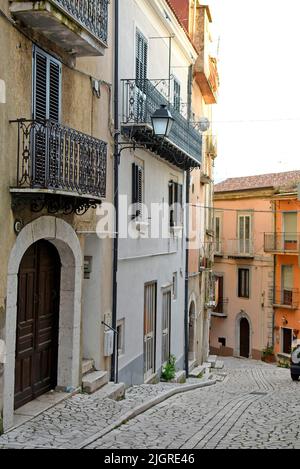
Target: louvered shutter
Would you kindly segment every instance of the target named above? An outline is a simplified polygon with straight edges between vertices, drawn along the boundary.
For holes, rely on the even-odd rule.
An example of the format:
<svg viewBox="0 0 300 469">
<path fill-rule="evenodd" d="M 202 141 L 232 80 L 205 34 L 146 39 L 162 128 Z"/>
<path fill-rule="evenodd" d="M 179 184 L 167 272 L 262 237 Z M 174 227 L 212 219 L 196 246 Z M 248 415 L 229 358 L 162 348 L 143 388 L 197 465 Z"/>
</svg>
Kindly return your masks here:
<svg viewBox="0 0 300 469">
<path fill-rule="evenodd" d="M 49 62 L 49 119 L 59 123 L 60 111 L 60 84 L 61 64 L 57 63 L 50 59 Z"/>
<path fill-rule="evenodd" d="M 148 56 L 148 44 L 146 39 L 138 30 L 136 33 L 136 79 L 139 80 L 146 80 L 147 78 Z"/>
<path fill-rule="evenodd" d="M 35 47 L 34 52 L 34 65 L 33 70 L 34 74 L 33 79 L 33 118 L 41 120 L 50 119 L 58 123 L 60 119 L 61 83 L 61 64 L 52 57 Z"/>
<path fill-rule="evenodd" d="M 48 63 L 46 55 L 42 54 L 42 53 L 35 49 L 34 54 L 34 62 L 33 93 L 33 118 L 41 120 L 47 119 L 47 107 L 48 109 L 47 100 L 47 77 Z"/>
<path fill-rule="evenodd" d="M 132 166 L 132 204 L 134 204 L 134 215 L 132 216 L 136 217 L 142 215 L 143 193 L 143 168 L 137 164 L 133 163 Z"/>
</svg>

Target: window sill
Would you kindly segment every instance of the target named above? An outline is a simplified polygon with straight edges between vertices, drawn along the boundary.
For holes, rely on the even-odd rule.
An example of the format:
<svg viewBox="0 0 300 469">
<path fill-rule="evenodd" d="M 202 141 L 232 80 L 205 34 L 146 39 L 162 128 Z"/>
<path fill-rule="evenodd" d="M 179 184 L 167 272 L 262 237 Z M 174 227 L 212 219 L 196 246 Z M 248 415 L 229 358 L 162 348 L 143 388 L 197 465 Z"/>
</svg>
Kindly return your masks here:
<svg viewBox="0 0 300 469">
<path fill-rule="evenodd" d="M 171 229 L 170 230 L 171 234 L 173 234 L 177 236 L 181 234 L 183 230 L 183 226 L 173 226 L 169 228 Z"/>
</svg>

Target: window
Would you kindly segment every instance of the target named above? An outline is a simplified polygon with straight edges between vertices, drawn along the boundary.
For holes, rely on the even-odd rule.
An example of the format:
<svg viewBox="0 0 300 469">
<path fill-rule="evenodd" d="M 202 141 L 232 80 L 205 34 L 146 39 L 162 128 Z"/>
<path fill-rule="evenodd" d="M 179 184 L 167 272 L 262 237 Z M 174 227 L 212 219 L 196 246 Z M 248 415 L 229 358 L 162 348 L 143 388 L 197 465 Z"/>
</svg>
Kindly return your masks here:
<svg viewBox="0 0 300 469">
<path fill-rule="evenodd" d="M 281 277 L 281 283 L 282 287 L 281 298 L 281 304 L 291 306 L 293 303 L 293 266 L 291 265 L 284 265 L 282 266 Z"/>
<path fill-rule="evenodd" d="M 90 279 L 90 276 L 92 272 L 92 257 L 90 256 L 85 256 L 84 259 L 84 279 Z"/>
<path fill-rule="evenodd" d="M 173 299 L 176 300 L 177 298 L 178 281 L 178 275 L 176 271 L 174 274 L 173 272 L 172 289 Z"/>
<path fill-rule="evenodd" d="M 226 338 L 221 337 L 218 339 L 218 343 L 222 344 L 221 345 L 221 346 L 226 347 Z"/>
<path fill-rule="evenodd" d="M 238 225 L 239 247 L 239 253 L 244 254 L 249 254 L 251 249 L 251 216 L 249 215 L 240 215 L 238 221 L 239 227 Z"/>
<path fill-rule="evenodd" d="M 221 253 L 221 220 L 220 216 L 216 216 L 215 219 L 215 252 L 218 253 L 216 254 Z"/>
<path fill-rule="evenodd" d="M 142 163 L 132 163 L 132 197 L 133 211 L 132 218 L 142 217 L 142 211 L 144 187 L 144 168 Z"/>
<path fill-rule="evenodd" d="M 288 213 L 284 213 L 283 216 L 283 222 L 284 242 L 285 246 L 284 247 L 285 250 L 296 250 L 297 248 L 297 213 L 295 212 L 292 212 Z"/>
<path fill-rule="evenodd" d="M 282 353 L 289 354 L 291 353 L 292 343 L 292 329 L 282 328 Z"/>
<path fill-rule="evenodd" d="M 183 186 L 171 180 L 169 183 L 169 191 L 170 223 L 170 227 L 182 226 L 183 222 L 182 217 L 183 192 Z"/>
<path fill-rule="evenodd" d="M 238 297 L 243 298 L 248 298 L 250 297 L 249 290 L 249 285 L 250 273 L 249 269 L 245 268 L 239 268 L 238 271 Z"/>
<path fill-rule="evenodd" d="M 175 109 L 179 112 L 180 112 L 181 104 L 181 88 L 180 84 L 178 80 L 174 79 L 173 98 L 173 105 Z"/>
<path fill-rule="evenodd" d="M 224 277 L 220 275 L 215 275 L 215 300 L 217 304 L 216 308 L 215 308 L 214 312 L 220 313 L 224 313 L 223 309 L 224 303 Z"/>
<path fill-rule="evenodd" d="M 48 54 L 36 47 L 34 47 L 33 54 L 33 118 L 42 120 L 49 119 L 59 123 L 60 117 L 61 87 L 61 63 Z"/>
<path fill-rule="evenodd" d="M 118 331 L 117 338 L 117 343 L 118 355 L 121 356 L 125 354 L 125 320 L 123 319 L 121 320 L 119 320 L 117 324 L 117 333 Z"/>
</svg>

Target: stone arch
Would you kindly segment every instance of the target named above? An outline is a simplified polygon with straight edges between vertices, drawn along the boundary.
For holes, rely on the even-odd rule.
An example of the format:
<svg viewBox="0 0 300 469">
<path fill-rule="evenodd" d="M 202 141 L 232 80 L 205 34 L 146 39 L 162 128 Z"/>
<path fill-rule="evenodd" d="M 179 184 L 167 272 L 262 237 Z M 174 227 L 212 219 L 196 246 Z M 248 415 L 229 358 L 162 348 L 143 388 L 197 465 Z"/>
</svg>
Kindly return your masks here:
<svg viewBox="0 0 300 469">
<path fill-rule="evenodd" d="M 241 321 L 242 319 L 246 319 L 248 321 L 249 325 L 249 358 L 252 358 L 252 343 L 253 329 L 252 322 L 250 317 L 245 311 L 241 310 L 240 313 L 237 314 L 235 322 L 235 347 L 234 356 L 240 357 L 240 329 Z"/>
<path fill-rule="evenodd" d="M 72 226 L 63 220 L 52 216 L 42 216 L 25 226 L 18 236 L 10 254 L 8 265 L 7 294 L 6 321 L 5 329 L 6 355 L 6 362 L 4 367 L 3 418 L 4 430 L 8 430 L 13 424 L 14 408 L 14 385 L 15 363 L 17 308 L 18 286 L 18 274 L 21 261 L 28 248 L 37 241 L 44 239 L 52 243 L 56 248 L 59 254 L 61 262 L 61 276 L 60 299 L 58 359 L 58 374 L 57 378 L 58 388 L 67 390 L 79 387 L 80 371 L 80 344 L 81 300 L 83 257 L 79 240 Z"/>
</svg>

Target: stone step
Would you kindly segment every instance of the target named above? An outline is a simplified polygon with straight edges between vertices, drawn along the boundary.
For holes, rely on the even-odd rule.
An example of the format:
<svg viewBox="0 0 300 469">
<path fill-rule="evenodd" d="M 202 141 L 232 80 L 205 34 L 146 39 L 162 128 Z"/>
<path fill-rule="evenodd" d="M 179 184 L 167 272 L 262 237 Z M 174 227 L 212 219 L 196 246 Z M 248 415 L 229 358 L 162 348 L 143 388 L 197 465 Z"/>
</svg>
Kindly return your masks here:
<svg viewBox="0 0 300 469">
<path fill-rule="evenodd" d="M 198 378 L 200 376 L 205 374 L 207 369 L 209 370 L 210 369 L 210 365 L 209 367 L 204 364 L 200 366 L 195 368 L 191 371 L 189 372 L 189 376 L 194 378 Z"/>
<path fill-rule="evenodd" d="M 124 383 L 120 383 L 116 384 L 113 382 L 108 382 L 107 384 L 102 387 L 98 392 L 97 390 L 97 399 L 98 397 L 100 401 L 101 400 L 105 398 L 109 398 L 117 401 L 118 400 L 123 399 L 125 396 L 125 385 Z"/>
<path fill-rule="evenodd" d="M 195 360 L 189 360 L 189 372 L 191 372 L 195 367 L 196 369 L 197 363 L 197 361 Z"/>
<path fill-rule="evenodd" d="M 217 360 L 214 368 L 217 369 L 223 369 L 224 367 L 224 362 L 220 360 Z"/>
<path fill-rule="evenodd" d="M 108 383 L 109 379 L 108 374 L 108 372 L 104 371 L 94 371 L 92 372 L 87 374 L 83 376 L 82 381 L 82 387 L 83 391 L 89 394 L 91 394 L 97 391 L 101 388 Z"/>
<path fill-rule="evenodd" d="M 91 372 L 94 371 L 94 360 L 92 359 L 83 359 L 82 362 L 82 375 L 86 375 L 86 374 Z"/>
<path fill-rule="evenodd" d="M 210 355 L 208 358 L 208 363 L 210 363 L 212 368 L 215 368 L 215 363 L 216 365 L 217 359 L 218 357 L 215 355 Z"/>
</svg>

